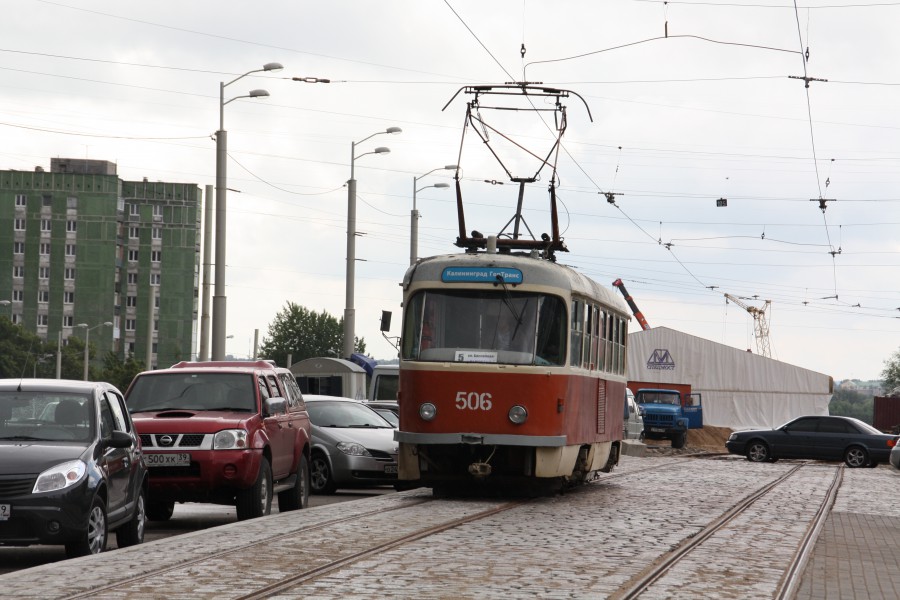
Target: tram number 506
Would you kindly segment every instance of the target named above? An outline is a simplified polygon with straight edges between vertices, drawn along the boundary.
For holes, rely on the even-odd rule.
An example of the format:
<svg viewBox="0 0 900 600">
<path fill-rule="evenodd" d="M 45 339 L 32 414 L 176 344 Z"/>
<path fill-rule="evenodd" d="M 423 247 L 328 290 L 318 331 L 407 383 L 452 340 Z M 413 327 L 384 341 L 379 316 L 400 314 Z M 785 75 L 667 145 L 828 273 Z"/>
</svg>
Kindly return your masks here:
<svg viewBox="0 0 900 600">
<path fill-rule="evenodd" d="M 483 393 L 459 391 L 456 396 L 455 403 L 458 410 L 482 410 L 486 411 L 491 410 L 492 406 L 491 393 Z"/>
</svg>

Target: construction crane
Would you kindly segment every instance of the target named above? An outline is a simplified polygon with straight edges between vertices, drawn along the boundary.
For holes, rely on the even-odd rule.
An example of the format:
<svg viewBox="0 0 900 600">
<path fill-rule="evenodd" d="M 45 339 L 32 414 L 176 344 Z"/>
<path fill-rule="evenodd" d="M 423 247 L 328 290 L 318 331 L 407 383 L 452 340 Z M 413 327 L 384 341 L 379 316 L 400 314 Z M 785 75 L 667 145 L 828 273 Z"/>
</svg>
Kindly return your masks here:
<svg viewBox="0 0 900 600">
<path fill-rule="evenodd" d="M 639 309 L 638 308 L 632 298 L 628 293 L 621 279 L 617 279 L 611 284 L 619 289 L 640 325 L 643 330 L 649 330 L 650 326 Z"/>
<path fill-rule="evenodd" d="M 765 357 L 771 358 L 771 353 L 769 339 L 769 325 L 766 317 L 766 313 L 769 309 L 771 304 L 771 300 L 765 300 L 765 305 L 763 309 L 748 305 L 735 296 L 725 293 L 726 302 L 731 301 L 748 312 L 752 317 L 754 321 L 754 331 L 757 347 L 757 353 Z"/>
</svg>

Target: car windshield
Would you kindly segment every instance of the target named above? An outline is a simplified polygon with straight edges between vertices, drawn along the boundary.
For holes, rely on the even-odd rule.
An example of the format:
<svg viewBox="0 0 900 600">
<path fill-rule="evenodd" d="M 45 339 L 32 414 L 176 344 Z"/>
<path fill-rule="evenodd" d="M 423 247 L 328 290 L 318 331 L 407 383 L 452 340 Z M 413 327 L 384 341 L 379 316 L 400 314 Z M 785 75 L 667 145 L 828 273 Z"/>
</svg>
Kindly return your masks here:
<svg viewBox="0 0 900 600">
<path fill-rule="evenodd" d="M 0 395 L 0 441 L 63 441 L 88 442 L 93 439 L 96 423 L 96 416 L 90 395 L 66 392 L 19 391 L 2 391 Z"/>
<path fill-rule="evenodd" d="M 385 408 L 374 408 L 375 411 L 386 420 L 392 424 L 395 428 L 399 427 L 399 418 L 396 413 L 389 409 Z"/>
<path fill-rule="evenodd" d="M 309 401 L 306 406 L 312 424 L 322 427 L 349 428 L 394 428 L 391 424 L 373 410 L 359 403 L 353 402 Z"/>
<path fill-rule="evenodd" d="M 130 413 L 171 410 L 228 411 L 242 411 L 253 412 L 257 411 L 256 392 L 252 375 L 248 373 L 192 372 L 185 372 L 173 369 L 173 373 L 154 373 L 142 375 L 137 378 L 128 393 L 126 403 Z"/>
</svg>

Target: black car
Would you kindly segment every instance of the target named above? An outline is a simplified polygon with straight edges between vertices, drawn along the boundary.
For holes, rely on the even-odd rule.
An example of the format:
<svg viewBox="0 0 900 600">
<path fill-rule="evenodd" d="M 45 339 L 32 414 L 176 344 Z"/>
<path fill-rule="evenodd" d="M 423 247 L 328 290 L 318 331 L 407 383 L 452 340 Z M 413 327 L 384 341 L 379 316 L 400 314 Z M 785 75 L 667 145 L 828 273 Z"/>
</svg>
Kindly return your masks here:
<svg viewBox="0 0 900 600">
<path fill-rule="evenodd" d="M 900 438 L 894 435 L 886 435 L 873 427 L 855 418 L 836 416 L 805 416 L 794 419 L 774 430 L 758 430 L 733 432 L 724 445 L 731 454 L 745 455 L 752 462 L 771 462 L 783 458 L 835 461 L 843 460 L 848 467 L 874 467 L 887 460 L 892 449 Z"/>
<path fill-rule="evenodd" d="M 147 474 L 139 441 L 120 391 L 108 383 L 39 379 L 0 380 L 0 545 L 21 546 L 36 544 L 64 545 L 70 557 L 99 553 L 106 548 L 108 532 L 114 530 L 119 547 L 137 544 L 143 541 L 146 513 Z"/>
</svg>

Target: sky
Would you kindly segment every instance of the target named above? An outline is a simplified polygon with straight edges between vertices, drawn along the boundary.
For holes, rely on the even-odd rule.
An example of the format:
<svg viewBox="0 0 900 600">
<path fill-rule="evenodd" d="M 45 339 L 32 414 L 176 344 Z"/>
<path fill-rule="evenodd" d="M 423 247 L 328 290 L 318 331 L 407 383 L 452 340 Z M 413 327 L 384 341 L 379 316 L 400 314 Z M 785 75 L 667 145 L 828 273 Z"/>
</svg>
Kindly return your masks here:
<svg viewBox="0 0 900 600">
<path fill-rule="evenodd" d="M 467 229 L 498 234 L 514 214 L 519 190 L 466 123 L 466 85 L 529 81 L 574 92 L 566 100 L 567 128 L 557 163 L 560 230 L 569 251 L 557 259 L 607 286 L 620 277 L 651 326 L 664 326 L 735 347 L 757 351 L 752 314 L 724 296 L 766 311 L 771 357 L 836 378 L 876 379 L 900 343 L 900 42 L 900 2 L 770 0 L 674 2 L 643 0 L 576 1 L 494 0 L 269 1 L 256 3 L 212 1 L 123 3 L 100 0 L 5 0 L 0 35 L 0 169 L 49 169 L 51 156 L 115 161 L 120 178 L 215 185 L 220 83 L 225 83 L 224 125 L 228 135 L 226 267 L 228 353 L 247 357 L 287 301 L 341 318 L 345 305 L 346 234 L 351 155 L 357 187 L 356 331 L 375 359 L 396 359 L 396 350 L 378 329 L 382 310 L 393 311 L 391 337 L 399 336 L 402 278 L 410 260 L 410 215 L 414 194 L 420 214 L 418 256 L 459 252 L 454 173 L 441 167 L 458 164 Z M 514 139 L 507 162 L 514 175 L 529 172 L 522 150 L 544 155 L 554 139 L 552 113 L 503 113 L 491 140 Z M 523 216 L 536 236 L 549 231 L 548 168 L 523 196 Z M 237 78 L 274 61 L 285 69 Z M 268 98 L 244 98 L 252 89 L 266 89 Z"/>
</svg>

